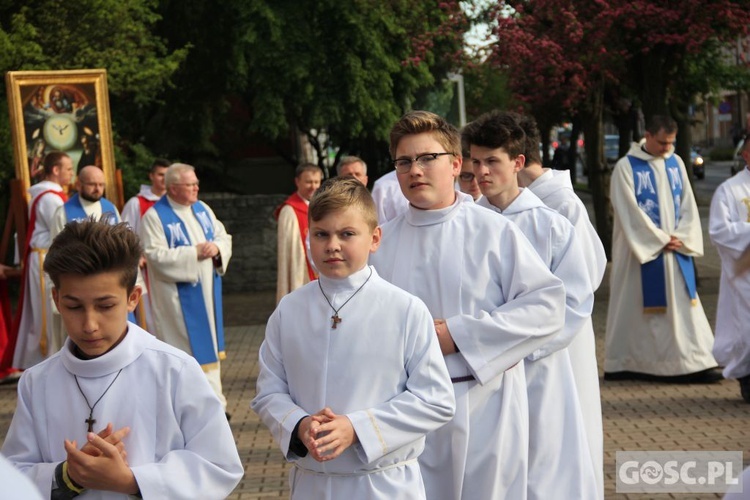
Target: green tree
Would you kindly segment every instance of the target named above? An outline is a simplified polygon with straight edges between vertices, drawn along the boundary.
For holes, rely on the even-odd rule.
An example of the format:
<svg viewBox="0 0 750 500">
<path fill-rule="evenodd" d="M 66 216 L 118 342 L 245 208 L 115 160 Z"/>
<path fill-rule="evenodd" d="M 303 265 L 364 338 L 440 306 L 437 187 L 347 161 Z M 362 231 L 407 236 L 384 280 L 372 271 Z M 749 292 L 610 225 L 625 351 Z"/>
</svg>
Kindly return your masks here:
<svg viewBox="0 0 750 500">
<path fill-rule="evenodd" d="M 56 0 L 31 0 L 26 2 L 0 1 L 0 69 L 3 73 L 13 70 L 53 70 L 95 68 L 107 68 L 111 111 L 118 165 L 129 179 L 133 178 L 131 165 L 125 164 L 127 156 L 122 154 L 128 143 L 137 142 L 142 132 L 137 123 L 138 111 L 144 106 L 156 100 L 160 92 L 170 84 L 170 78 L 186 55 L 186 48 L 168 51 L 162 40 L 152 34 L 152 30 L 158 19 L 155 0 L 135 0 L 124 2 L 113 0 L 79 0 L 75 2 L 63 2 Z M 7 199 L 7 179 L 14 176 L 6 91 L 3 86 L 0 99 L 0 173 L 2 184 L 0 195 Z M 125 135 L 118 128 L 118 124 L 124 124 Z"/>
<path fill-rule="evenodd" d="M 317 151 L 321 166 L 329 148 L 337 151 L 337 156 L 347 152 L 369 149 L 366 144 L 385 140 L 392 124 L 422 96 L 427 97 L 426 90 L 438 84 L 453 65 L 453 57 L 462 48 L 461 29 L 447 29 L 464 25 L 457 2 L 427 2 L 359 0 L 341 2 L 334 0 L 282 1 L 271 3 L 254 1 L 245 48 L 248 71 L 246 96 L 252 111 L 251 130 L 275 140 L 295 129 L 302 132 Z"/>
</svg>

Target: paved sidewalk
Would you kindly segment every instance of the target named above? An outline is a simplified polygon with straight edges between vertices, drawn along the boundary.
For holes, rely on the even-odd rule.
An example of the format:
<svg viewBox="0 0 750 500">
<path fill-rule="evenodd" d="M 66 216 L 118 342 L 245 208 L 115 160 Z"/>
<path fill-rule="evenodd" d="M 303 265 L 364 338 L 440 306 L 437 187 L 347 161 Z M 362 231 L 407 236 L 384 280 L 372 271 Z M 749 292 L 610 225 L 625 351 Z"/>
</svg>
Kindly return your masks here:
<svg viewBox="0 0 750 500">
<path fill-rule="evenodd" d="M 606 497 L 614 499 L 637 498 L 719 498 L 719 495 L 615 495 L 615 451 L 622 450 L 711 450 L 745 451 L 745 461 L 750 461 L 750 428 L 748 421 L 750 406 L 741 401 L 737 381 L 726 380 L 716 385 L 675 385 L 629 382 L 601 382 L 604 420 Z M 245 476 L 230 499 L 252 499 L 288 496 L 286 474 L 287 466 L 267 430 L 248 406 L 254 394 L 257 371 L 257 352 L 263 337 L 264 324 L 274 305 L 274 293 L 230 295 L 225 299 L 228 360 L 223 363 L 223 381 L 232 419 L 231 424 L 246 471 Z M 710 321 L 714 324 L 719 273 L 719 260 L 706 236 L 705 243 L 706 256 L 698 261 L 700 281 L 699 292 Z M 594 319 L 600 367 L 603 358 L 604 334 L 609 286 L 609 280 L 607 276 L 597 294 Z M 15 407 L 15 386 L 0 386 L 0 437 L 4 437 Z M 701 207 L 702 221 L 707 221 L 707 208 Z"/>
</svg>

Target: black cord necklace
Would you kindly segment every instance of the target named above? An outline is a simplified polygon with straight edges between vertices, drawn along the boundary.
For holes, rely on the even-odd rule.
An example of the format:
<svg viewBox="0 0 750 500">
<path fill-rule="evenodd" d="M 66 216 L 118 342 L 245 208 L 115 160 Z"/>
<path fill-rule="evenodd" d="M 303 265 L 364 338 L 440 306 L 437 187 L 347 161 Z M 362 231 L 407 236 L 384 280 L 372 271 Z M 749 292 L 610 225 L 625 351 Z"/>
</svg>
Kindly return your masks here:
<svg viewBox="0 0 750 500">
<path fill-rule="evenodd" d="M 371 277 L 374 271 L 370 267 L 370 273 L 368 277 L 362 285 L 337 309 L 335 309 L 325 293 L 319 279 L 318 284 L 321 291 L 326 301 L 334 312 L 334 315 L 331 317 L 332 321 L 332 329 L 337 329 L 337 324 L 342 322 L 342 319 L 339 317 L 338 312 L 360 291 L 367 283 Z"/>
<path fill-rule="evenodd" d="M 76 375 L 73 376 L 75 380 L 78 388 L 90 410 L 89 418 L 84 421 L 88 424 L 88 432 L 93 432 L 93 424 L 97 421 L 93 417 L 93 413 L 94 409 L 111 387 L 117 379 L 122 371 L 122 369 L 120 369 L 117 374 L 107 387 L 100 397 L 96 401 L 93 406 L 89 404 L 88 400 L 85 394 L 82 390 Z"/>
</svg>

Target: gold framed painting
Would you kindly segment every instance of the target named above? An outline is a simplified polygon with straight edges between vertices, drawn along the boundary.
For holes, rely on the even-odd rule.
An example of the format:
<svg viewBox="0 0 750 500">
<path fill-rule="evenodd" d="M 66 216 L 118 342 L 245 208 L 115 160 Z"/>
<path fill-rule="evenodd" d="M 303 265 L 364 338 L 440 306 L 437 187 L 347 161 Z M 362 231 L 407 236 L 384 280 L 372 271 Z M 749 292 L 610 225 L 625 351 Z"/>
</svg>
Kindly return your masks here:
<svg viewBox="0 0 750 500">
<path fill-rule="evenodd" d="M 115 170 L 106 73 L 104 69 L 86 70 L 40 71 L 12 71 L 5 74 L 14 153 L 16 177 L 22 181 L 25 193 L 30 186 L 43 179 L 42 161 L 45 154 L 51 151 L 63 151 L 71 157 L 76 172 L 86 165 L 98 165 L 104 172 L 107 185 L 107 198 L 117 206 L 122 206 L 115 180 Z"/>
</svg>

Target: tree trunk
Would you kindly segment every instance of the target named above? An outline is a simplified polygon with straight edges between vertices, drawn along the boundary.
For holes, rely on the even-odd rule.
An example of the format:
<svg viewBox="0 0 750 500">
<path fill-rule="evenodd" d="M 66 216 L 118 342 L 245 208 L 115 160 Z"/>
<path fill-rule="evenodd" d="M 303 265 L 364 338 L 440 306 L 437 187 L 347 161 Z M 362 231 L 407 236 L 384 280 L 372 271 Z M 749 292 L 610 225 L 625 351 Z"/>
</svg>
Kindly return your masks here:
<svg viewBox="0 0 750 500">
<path fill-rule="evenodd" d="M 578 139 L 580 135 L 581 127 L 580 119 L 577 116 L 572 119 L 572 128 L 570 136 L 570 142 L 567 162 L 570 167 L 570 171 L 571 179 L 574 185 L 577 181 L 578 171 L 577 167 L 578 165 Z"/>
<path fill-rule="evenodd" d="M 603 150 L 603 89 L 599 87 L 592 89 L 588 105 L 581 113 L 581 118 L 585 140 L 584 145 L 587 166 L 594 205 L 596 228 L 605 249 L 608 259 L 611 258 L 612 235 L 613 213 L 609 195 L 610 171 L 604 159 Z"/>
<path fill-rule="evenodd" d="M 676 154 L 681 157 L 685 164 L 691 188 L 694 188 L 694 175 L 693 166 L 690 157 L 690 153 L 692 145 L 692 132 L 689 118 L 688 105 L 673 100 L 670 104 L 672 109 L 672 115 L 678 126 L 678 132 L 676 140 L 675 149 Z"/>
</svg>

